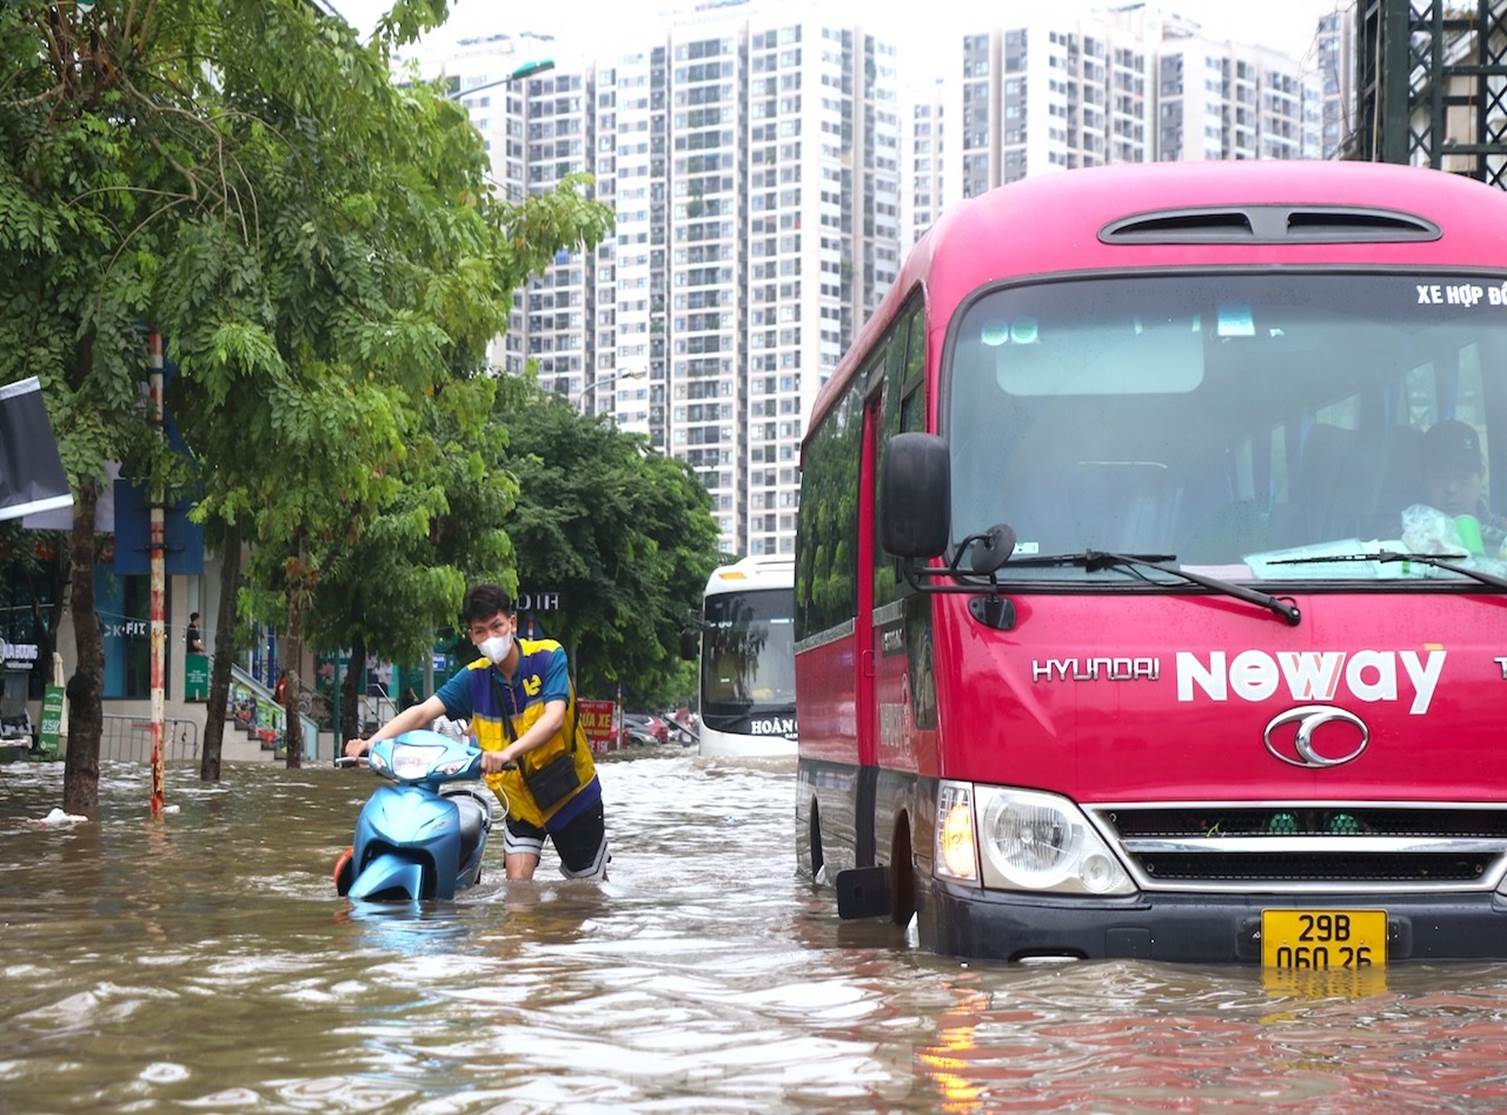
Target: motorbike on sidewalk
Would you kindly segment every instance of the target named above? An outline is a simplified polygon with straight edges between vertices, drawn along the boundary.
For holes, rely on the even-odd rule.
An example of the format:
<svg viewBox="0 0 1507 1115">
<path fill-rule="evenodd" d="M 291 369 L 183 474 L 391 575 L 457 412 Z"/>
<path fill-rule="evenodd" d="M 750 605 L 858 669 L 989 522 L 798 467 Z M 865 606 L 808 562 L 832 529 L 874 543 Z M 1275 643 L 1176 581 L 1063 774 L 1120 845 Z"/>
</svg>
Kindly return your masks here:
<svg viewBox="0 0 1507 1115">
<path fill-rule="evenodd" d="M 368 901 L 411 901 L 423 899 L 447 899 L 480 881 L 483 857 L 492 822 L 491 792 L 480 786 L 448 786 L 444 784 L 480 780 L 482 750 L 436 732 L 417 730 L 375 743 L 365 758 L 336 758 L 335 766 L 367 765 L 372 772 L 394 784 L 378 787 L 364 805 L 356 823 L 354 843 L 337 858 L 333 874 L 338 895 Z"/>
</svg>

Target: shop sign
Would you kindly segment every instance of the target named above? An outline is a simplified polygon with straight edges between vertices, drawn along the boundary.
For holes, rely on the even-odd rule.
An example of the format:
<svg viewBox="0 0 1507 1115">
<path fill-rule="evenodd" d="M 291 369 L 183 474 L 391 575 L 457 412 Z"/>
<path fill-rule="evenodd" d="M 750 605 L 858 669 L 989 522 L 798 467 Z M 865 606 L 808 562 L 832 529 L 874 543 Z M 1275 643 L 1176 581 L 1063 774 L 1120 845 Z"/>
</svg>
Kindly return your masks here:
<svg viewBox="0 0 1507 1115">
<path fill-rule="evenodd" d="M 594 753 L 599 753 L 608 749 L 613 736 L 613 731 L 616 720 L 616 703 L 609 700 L 583 700 L 577 699 L 576 706 L 579 722 Z"/>
<path fill-rule="evenodd" d="M 44 691 L 40 731 L 40 748 L 43 755 L 49 758 L 56 758 L 60 748 L 61 721 L 64 709 L 65 691 L 62 686 L 47 686 Z"/>
<path fill-rule="evenodd" d="M 14 644 L 0 640 L 0 654 L 6 667 L 16 669 L 30 669 L 38 659 L 38 644 Z"/>
</svg>

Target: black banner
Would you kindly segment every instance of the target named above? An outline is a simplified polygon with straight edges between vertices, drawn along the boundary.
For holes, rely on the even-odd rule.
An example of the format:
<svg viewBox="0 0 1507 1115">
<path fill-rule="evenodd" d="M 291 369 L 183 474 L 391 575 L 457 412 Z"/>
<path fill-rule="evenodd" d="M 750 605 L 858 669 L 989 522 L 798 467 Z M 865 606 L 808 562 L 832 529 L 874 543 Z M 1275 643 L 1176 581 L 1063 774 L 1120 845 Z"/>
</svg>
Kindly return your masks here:
<svg viewBox="0 0 1507 1115">
<path fill-rule="evenodd" d="M 33 377 L 0 388 L 0 520 L 71 506 L 72 498 L 37 380 Z"/>
</svg>

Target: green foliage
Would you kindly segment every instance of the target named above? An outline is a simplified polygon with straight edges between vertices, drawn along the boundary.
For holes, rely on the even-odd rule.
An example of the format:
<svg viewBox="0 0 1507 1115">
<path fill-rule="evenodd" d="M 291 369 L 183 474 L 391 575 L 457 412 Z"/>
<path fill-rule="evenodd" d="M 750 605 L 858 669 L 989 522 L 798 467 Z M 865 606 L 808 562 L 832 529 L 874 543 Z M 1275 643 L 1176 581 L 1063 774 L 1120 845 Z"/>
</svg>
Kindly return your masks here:
<svg viewBox="0 0 1507 1115">
<path fill-rule="evenodd" d="M 612 696 L 620 683 L 629 703 L 655 705 L 688 696 L 693 686 L 679 657 L 679 634 L 698 610 L 707 577 L 717 563 L 717 532 L 708 495 L 685 463 L 653 453 L 643 438 L 622 432 L 604 419 L 583 417 L 561 399 L 542 393 L 526 379 L 503 383 L 496 413 L 511 426 L 510 461 L 518 483 L 517 510 L 506 526 L 516 548 L 519 582 L 525 589 L 560 591 L 563 612 L 542 617 L 549 633 L 573 652 L 579 690 L 585 695 Z"/>
<path fill-rule="evenodd" d="M 467 576 L 507 577 L 511 551 L 501 524 L 515 492 L 500 463 L 507 431 L 491 420 L 494 386 L 483 376 L 488 342 L 505 329 L 513 290 L 561 249 L 592 248 L 610 226 L 610 210 L 588 199 L 585 179 L 514 205 L 492 193 L 484 144 L 462 110 L 431 83 L 393 81 L 389 52 L 445 19 L 447 0 L 398 0 L 369 43 L 304 0 L 102 0 L 87 12 L 66 0 L 16 0 L 0 6 L 0 379 L 38 373 L 72 482 L 99 479 L 106 459 L 124 459 L 131 474 L 196 493 L 196 514 L 216 535 L 227 523 L 242 525 L 255 548 L 251 573 L 259 612 L 284 617 L 295 635 L 309 613 L 321 637 L 341 641 L 351 629 L 328 618 L 342 610 L 390 651 L 416 646 L 436 617 L 453 615 Z M 147 323 L 164 333 L 180 372 L 168 401 L 193 453 L 192 475 L 152 431 L 141 404 Z"/>
<path fill-rule="evenodd" d="M 419 432 L 399 468 L 400 485 L 395 499 L 368 520 L 360 535 L 335 547 L 314 597 L 311 632 L 317 645 L 329 649 L 360 643 L 379 656 L 401 662 L 418 661 L 430 648 L 433 630 L 453 625 L 467 584 L 482 579 L 514 586 L 513 545 L 502 525 L 514 506 L 518 485 L 502 466 L 507 430 L 486 423 L 497 383 L 482 378 L 452 383 L 421 407 Z"/>
</svg>

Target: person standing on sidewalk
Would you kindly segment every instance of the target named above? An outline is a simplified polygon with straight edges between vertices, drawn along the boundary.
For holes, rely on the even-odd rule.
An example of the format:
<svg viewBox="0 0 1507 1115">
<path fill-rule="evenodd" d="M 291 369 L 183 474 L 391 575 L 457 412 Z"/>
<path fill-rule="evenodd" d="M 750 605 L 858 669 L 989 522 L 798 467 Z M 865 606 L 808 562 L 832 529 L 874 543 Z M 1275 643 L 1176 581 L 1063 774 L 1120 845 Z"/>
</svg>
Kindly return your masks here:
<svg viewBox="0 0 1507 1115">
<path fill-rule="evenodd" d="M 200 626 L 200 614 L 196 611 L 190 614 L 188 626 L 186 632 L 186 644 L 187 652 L 191 654 L 201 654 L 205 652 Z"/>
<path fill-rule="evenodd" d="M 458 672 L 433 695 L 398 714 L 367 739 L 352 739 L 345 746 L 347 756 L 365 755 L 373 742 L 427 726 L 437 719 L 467 720 L 481 750 L 485 780 L 507 807 L 505 834 L 506 872 L 509 879 L 532 879 L 547 835 L 560 858 L 564 877 L 605 880 L 609 861 L 601 789 L 584 729 L 580 726 L 564 648 L 552 640 L 515 639 L 517 620 L 512 599 L 499 585 L 481 584 L 469 589 L 462 608 L 462 623 L 482 656 Z"/>
</svg>

